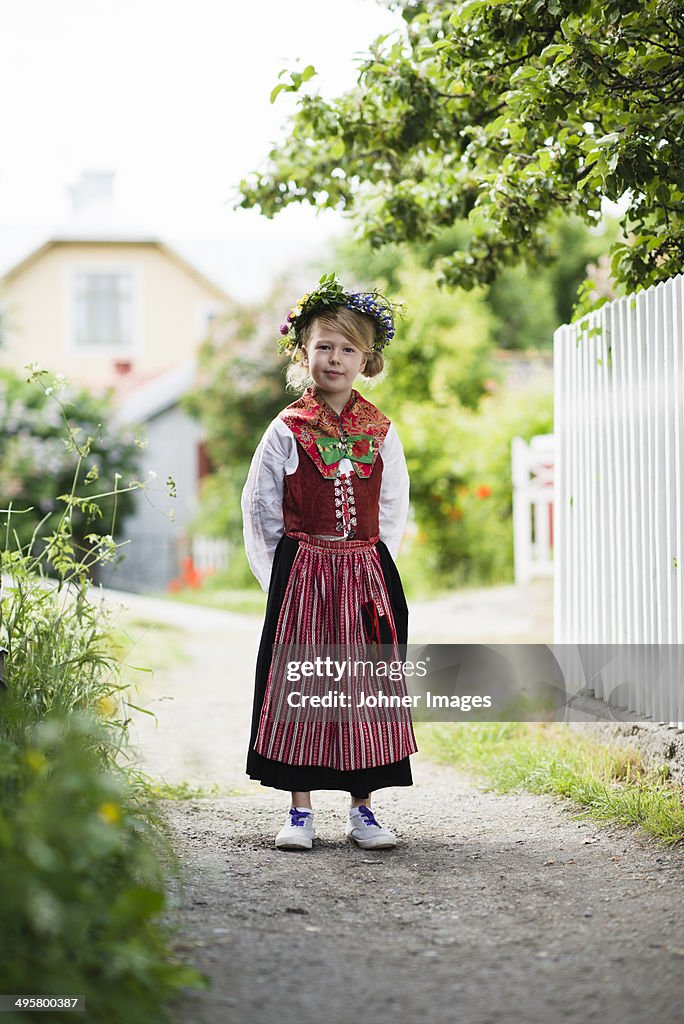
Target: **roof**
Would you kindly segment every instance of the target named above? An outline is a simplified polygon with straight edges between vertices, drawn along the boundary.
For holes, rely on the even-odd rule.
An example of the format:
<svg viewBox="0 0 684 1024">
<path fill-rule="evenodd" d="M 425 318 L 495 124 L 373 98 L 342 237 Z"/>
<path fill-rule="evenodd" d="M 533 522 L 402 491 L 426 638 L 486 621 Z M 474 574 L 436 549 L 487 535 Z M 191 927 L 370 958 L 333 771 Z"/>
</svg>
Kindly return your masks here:
<svg viewBox="0 0 684 1024">
<path fill-rule="evenodd" d="M 119 423 L 134 424 L 147 422 L 178 403 L 181 398 L 190 390 L 194 383 L 196 370 L 196 360 L 192 358 L 145 379 L 132 380 L 123 387 L 117 385 L 115 395 L 115 407 L 114 420 Z"/>
<path fill-rule="evenodd" d="M 102 246 L 133 245 L 156 248 L 174 263 L 213 293 L 215 297 L 226 303 L 234 302 L 223 288 L 156 236 L 128 229 L 118 230 L 114 228 L 85 229 L 81 228 L 61 230 L 32 250 L 2 275 L 3 282 L 10 282 L 43 257 L 46 252 L 55 247 L 82 244 Z"/>
</svg>

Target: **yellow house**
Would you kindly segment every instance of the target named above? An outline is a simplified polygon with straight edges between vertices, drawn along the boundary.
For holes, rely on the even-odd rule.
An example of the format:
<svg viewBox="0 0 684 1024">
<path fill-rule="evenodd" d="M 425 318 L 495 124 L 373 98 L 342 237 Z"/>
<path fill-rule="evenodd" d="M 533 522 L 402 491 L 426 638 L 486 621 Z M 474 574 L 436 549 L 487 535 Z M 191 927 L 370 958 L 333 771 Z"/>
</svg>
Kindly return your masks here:
<svg viewBox="0 0 684 1024">
<path fill-rule="evenodd" d="M 151 237 L 89 237 L 84 233 L 52 237 L 7 271 L 0 282 L 0 298 L 3 308 L 3 336 L 0 348 L 0 364 L 22 373 L 27 364 L 37 362 L 41 368 L 63 373 L 69 380 L 97 389 L 123 384 L 122 378 L 145 380 L 190 358 L 206 335 L 211 319 L 233 305 L 226 293 L 162 241 Z"/>
<path fill-rule="evenodd" d="M 109 585 L 138 590 L 157 590 L 166 586 L 178 571 L 179 552 L 186 550 L 188 529 L 197 508 L 199 481 L 208 468 L 201 425 L 187 415 L 180 402 L 194 383 L 197 348 L 208 335 L 212 319 L 230 310 L 234 301 L 216 284 L 157 237 L 123 226 L 111 202 L 112 172 L 85 172 L 73 190 L 74 218 L 71 226 L 54 234 L 0 277 L 0 365 L 25 375 L 25 366 L 34 363 L 98 394 L 113 388 L 117 422 L 139 428 L 149 442 L 142 456 L 141 478 L 152 472 L 161 482 L 172 476 L 178 492 L 172 501 L 160 493 L 153 503 L 138 494 L 134 513 L 125 521 L 126 555 L 116 570 L 104 574 Z"/>
</svg>

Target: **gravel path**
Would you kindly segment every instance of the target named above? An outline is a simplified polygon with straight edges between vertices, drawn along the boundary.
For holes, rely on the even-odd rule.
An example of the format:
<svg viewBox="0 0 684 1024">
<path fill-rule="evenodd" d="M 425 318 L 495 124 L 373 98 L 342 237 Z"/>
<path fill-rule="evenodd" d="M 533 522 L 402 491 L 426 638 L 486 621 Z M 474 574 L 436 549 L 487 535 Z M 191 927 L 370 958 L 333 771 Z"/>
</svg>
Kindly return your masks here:
<svg viewBox="0 0 684 1024">
<path fill-rule="evenodd" d="M 193 663 L 157 674 L 135 700 L 157 711 L 158 727 L 148 716 L 136 715 L 136 741 L 145 770 L 170 782 L 219 783 L 230 793 L 222 798 L 159 801 L 185 871 L 172 882 L 168 920 L 178 927 L 177 953 L 211 976 L 212 989 L 199 993 L 188 990 L 173 1011 L 178 1024 L 248 1021 L 252 1024 L 308 1024 L 321 1019 L 336 1024 L 351 1018 L 401 1024 L 462 1022 L 466 1024 L 632 1022 L 684 1020 L 684 948 L 682 851 L 665 849 L 644 834 L 580 821 L 565 800 L 533 795 L 495 795 L 453 769 L 433 765 L 419 753 L 413 757 L 414 787 L 382 790 L 373 797 L 374 812 L 400 837 L 396 850 L 361 852 L 343 836 L 348 796 L 324 791 L 314 794 L 317 836 L 312 852 L 277 852 L 272 843 L 287 808 L 287 796 L 249 781 L 243 773 L 260 621 L 126 595 L 130 616 L 173 623 Z M 412 641 L 550 642 L 550 588 L 542 584 L 457 595 L 443 606 L 412 607 Z"/>
<path fill-rule="evenodd" d="M 642 837 L 574 821 L 562 801 L 534 796 L 501 796 L 480 791 L 455 772 L 416 760 L 416 784 L 410 791 L 380 791 L 374 801 L 380 820 L 396 830 L 401 844 L 393 851 L 356 850 L 343 835 L 345 795 L 316 793 L 317 835 L 312 851 L 289 853 L 273 849 L 273 834 L 282 819 L 282 801 L 269 796 L 166 804 L 165 812 L 189 872 L 185 884 L 176 883 L 174 921 L 181 922 L 181 951 L 212 978 L 212 990 L 185 996 L 176 1011 L 178 1022 L 250 1021 L 254 1024 L 308 1024 L 359 1019 L 399 1024 L 462 1022 L 472 1024 L 524 1021 L 528 1024 L 673 1021 L 684 1019 L 684 931 L 681 914 L 684 889 L 681 854 L 663 851 Z"/>
</svg>

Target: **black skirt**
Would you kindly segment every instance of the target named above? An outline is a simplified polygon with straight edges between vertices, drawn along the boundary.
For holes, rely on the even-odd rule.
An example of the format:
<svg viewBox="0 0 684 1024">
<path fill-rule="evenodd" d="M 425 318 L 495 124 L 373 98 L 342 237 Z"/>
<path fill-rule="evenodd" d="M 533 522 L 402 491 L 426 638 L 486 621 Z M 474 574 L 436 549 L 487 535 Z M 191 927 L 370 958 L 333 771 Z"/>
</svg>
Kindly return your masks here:
<svg viewBox="0 0 684 1024">
<path fill-rule="evenodd" d="M 413 782 L 409 756 L 395 762 L 370 768 L 346 771 L 319 765 L 291 765 L 264 757 L 254 749 L 262 707 L 267 685 L 278 620 L 293 562 L 299 546 L 298 539 L 283 535 L 276 548 L 270 581 L 265 619 L 257 660 L 251 732 L 246 771 L 250 778 L 259 781 L 263 785 L 281 790 L 303 792 L 324 789 L 347 791 L 355 798 L 362 798 L 379 789 L 395 786 L 411 786 Z M 408 609 L 399 573 L 385 544 L 379 540 L 376 545 L 393 612 L 399 646 L 407 644 L 408 626 Z M 391 642 L 389 635 L 381 638 L 383 643 Z"/>
</svg>

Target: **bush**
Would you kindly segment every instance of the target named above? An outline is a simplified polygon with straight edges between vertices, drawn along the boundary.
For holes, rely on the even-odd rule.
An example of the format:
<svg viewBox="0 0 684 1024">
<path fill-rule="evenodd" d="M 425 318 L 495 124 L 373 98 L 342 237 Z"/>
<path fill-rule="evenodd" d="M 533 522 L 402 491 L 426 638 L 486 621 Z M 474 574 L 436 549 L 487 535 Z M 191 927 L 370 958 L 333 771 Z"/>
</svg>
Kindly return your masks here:
<svg viewBox="0 0 684 1024">
<path fill-rule="evenodd" d="M 87 600 L 90 568 L 113 557 L 117 547 L 110 534 L 86 536 L 86 553 L 75 534 L 74 519 L 94 509 L 96 499 L 76 493 L 93 438 L 80 442 L 65 419 L 76 460 L 71 491 L 63 496 L 64 509 L 48 533 L 35 529 L 25 545 L 12 525 L 16 514 L 5 508 L 4 548 L 0 547 L 0 647 L 4 649 L 4 678 L 0 678 L 0 981 L 4 993 L 86 995 L 88 1019 L 109 1024 L 168 1021 L 165 1004 L 182 985 L 205 986 L 206 978 L 171 957 L 167 932 L 156 919 L 166 903 L 162 865 L 175 858 L 148 796 L 148 780 L 122 766 L 128 721 L 108 615 Z M 9 1014 L 8 1020 L 44 1020 L 44 1010 Z M 50 1011 L 52 1019 L 66 1019 L 67 1011 Z M 118 498 L 117 485 L 100 498 Z"/>
<path fill-rule="evenodd" d="M 3 729 L 0 733 L 0 902 L 2 909 L 0 988 L 4 993 L 85 994 L 88 1021 L 112 1024 L 168 1020 L 163 1004 L 179 986 L 198 982 L 197 973 L 169 959 L 166 936 L 154 920 L 166 903 L 161 864 L 173 857 L 161 831 L 148 820 L 150 809 L 136 799 L 124 774 L 103 769 L 99 752 L 107 743 L 107 734 L 88 714 L 53 712 L 42 721 L 31 723 L 16 739 L 10 739 Z M 33 1020 L 31 1013 L 9 1014 L 8 1020 Z M 50 1019 L 71 1019 L 73 1014 L 53 1012 Z M 35 1020 L 45 1019 L 36 1011 Z"/>
<path fill-rule="evenodd" d="M 3 730 L 8 737 L 18 739 L 28 726 L 55 712 L 91 712 L 104 715 L 109 727 L 99 743 L 102 763 L 112 766 L 125 738 L 125 724 L 118 718 L 119 695 L 124 688 L 120 681 L 118 664 L 110 647 L 110 616 L 104 605 L 98 608 L 89 601 L 84 586 L 58 586 L 37 574 L 25 556 L 4 552 L 1 563 L 7 574 L 0 601 L 0 640 L 8 652 L 5 672 L 7 689 L 3 704 Z"/>
<path fill-rule="evenodd" d="M 513 580 L 511 441 L 516 434 L 528 440 L 535 435 L 553 430 L 552 395 L 533 386 L 523 390 L 504 390 L 483 399 L 476 413 L 455 403 L 440 409 L 406 404 L 397 419 L 398 430 L 409 440 L 405 447 L 411 482 L 411 494 L 418 530 L 407 565 L 419 566 L 420 575 L 446 587 L 496 584 Z M 408 578 L 408 586 L 413 589 L 415 581 Z"/>
<path fill-rule="evenodd" d="M 72 523 L 73 534 L 82 543 L 87 532 L 97 535 L 107 532 L 102 525 L 115 515 L 120 520 L 132 509 L 130 489 L 115 488 L 116 477 L 127 479 L 136 474 L 140 444 L 131 431 L 123 428 L 102 430 L 112 412 L 109 403 L 83 390 L 72 389 L 61 377 L 47 378 L 45 371 L 35 369 L 27 381 L 6 369 L 0 371 L 0 433 L 4 439 L 0 467 L 0 495 L 5 506 L 23 510 L 12 518 L 10 544 L 27 545 L 39 524 L 44 521 L 43 535 L 56 528 L 63 512 L 55 497 L 72 490 L 75 475 L 84 467 L 83 497 L 90 499 L 75 508 Z"/>
</svg>

